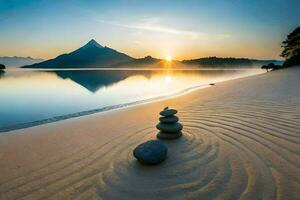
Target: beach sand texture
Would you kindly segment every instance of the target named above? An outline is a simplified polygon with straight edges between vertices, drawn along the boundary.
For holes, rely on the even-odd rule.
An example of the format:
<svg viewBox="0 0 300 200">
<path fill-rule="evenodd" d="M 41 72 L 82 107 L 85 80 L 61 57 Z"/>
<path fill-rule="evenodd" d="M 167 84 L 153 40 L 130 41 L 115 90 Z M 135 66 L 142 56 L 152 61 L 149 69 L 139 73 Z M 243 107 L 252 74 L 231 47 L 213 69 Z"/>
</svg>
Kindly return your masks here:
<svg viewBox="0 0 300 200">
<path fill-rule="evenodd" d="M 100 113 L 0 134 L 0 199 L 131 199 L 226 199 L 230 200 L 239 199 L 247 200 L 270 199 L 295 200 L 300 198 L 300 68 L 291 68 L 236 80 L 224 82 L 208 88 L 199 90 L 174 98 L 104 113 Z M 138 144 L 156 137 L 157 131 L 155 126 L 158 122 L 158 112 L 167 106 L 179 110 L 178 116 L 184 126 L 182 138 L 172 141 L 164 141 L 169 149 L 168 158 L 158 166 L 142 166 L 133 158 L 132 151 Z"/>
</svg>

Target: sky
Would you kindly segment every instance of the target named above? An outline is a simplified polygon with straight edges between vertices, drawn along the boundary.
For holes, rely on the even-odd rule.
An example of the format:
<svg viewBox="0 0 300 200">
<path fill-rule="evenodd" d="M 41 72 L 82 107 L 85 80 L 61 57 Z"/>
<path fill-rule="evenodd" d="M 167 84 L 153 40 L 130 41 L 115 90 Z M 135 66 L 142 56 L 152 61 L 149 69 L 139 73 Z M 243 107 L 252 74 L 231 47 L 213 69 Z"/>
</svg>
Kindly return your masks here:
<svg viewBox="0 0 300 200">
<path fill-rule="evenodd" d="M 171 56 L 175 59 L 181 60 L 211 56 L 230 57 L 243 57 L 263 59 L 280 59 L 281 45 L 287 34 L 300 25 L 300 0 L 172 0 L 166 1 L 121 0 L 117 1 L 83 0 L 0 0 L 0 56 L 28 56 L 47 59 L 55 57 L 60 54 L 70 52 L 85 44 L 91 39 L 95 39 L 99 44 L 110 47 L 134 57 L 143 57 L 149 55 L 160 58 Z"/>
</svg>

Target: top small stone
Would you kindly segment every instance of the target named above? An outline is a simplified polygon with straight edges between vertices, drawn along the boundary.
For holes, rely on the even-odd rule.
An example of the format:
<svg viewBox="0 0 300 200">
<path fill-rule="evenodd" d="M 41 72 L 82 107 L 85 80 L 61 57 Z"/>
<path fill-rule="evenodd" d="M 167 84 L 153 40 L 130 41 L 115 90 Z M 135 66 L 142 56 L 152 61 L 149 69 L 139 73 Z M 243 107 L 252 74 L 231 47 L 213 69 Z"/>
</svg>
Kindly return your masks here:
<svg viewBox="0 0 300 200">
<path fill-rule="evenodd" d="M 177 112 L 177 110 L 173 109 L 164 109 L 164 110 L 160 112 L 160 115 L 167 117 L 169 117 L 175 115 Z"/>
</svg>

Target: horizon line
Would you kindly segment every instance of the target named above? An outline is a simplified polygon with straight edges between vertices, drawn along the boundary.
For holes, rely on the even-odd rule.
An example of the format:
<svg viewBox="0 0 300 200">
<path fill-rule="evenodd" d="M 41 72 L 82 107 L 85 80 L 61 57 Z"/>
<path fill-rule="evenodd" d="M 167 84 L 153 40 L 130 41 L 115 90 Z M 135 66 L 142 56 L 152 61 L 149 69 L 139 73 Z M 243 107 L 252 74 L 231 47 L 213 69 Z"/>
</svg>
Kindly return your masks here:
<svg viewBox="0 0 300 200">
<path fill-rule="evenodd" d="M 149 54 L 142 57 L 135 57 L 128 54 L 124 52 L 122 52 L 111 47 L 106 45 L 99 44 L 96 39 L 93 38 L 89 40 L 81 46 L 69 52 L 58 54 L 54 57 L 48 58 L 35 57 L 28 55 L 23 56 L 17 55 L 8 56 L 6 55 L 0 55 L 1 58 L 6 57 L 14 58 L 13 57 L 23 58 L 40 59 L 44 60 L 44 61 L 56 58 L 57 57 L 64 54 L 68 54 L 88 44 L 89 42 L 94 41 L 103 48 L 110 48 L 117 51 L 121 53 L 123 53 L 135 59 L 140 59 L 145 58 L 150 56 L 150 57 L 158 59 L 165 60 L 165 58 L 158 57 L 154 57 L 150 55 Z M 284 61 L 284 59 L 268 58 L 258 58 L 244 57 L 226 56 L 212 55 L 208 55 L 210 56 L 198 57 L 192 58 L 186 59 L 188 58 L 178 60 L 176 59 L 171 60 L 173 61 L 177 61 L 181 62 L 187 60 L 194 60 L 204 58 L 209 58 L 213 57 L 220 58 L 229 58 L 242 59 L 261 60 L 269 60 Z"/>
</svg>

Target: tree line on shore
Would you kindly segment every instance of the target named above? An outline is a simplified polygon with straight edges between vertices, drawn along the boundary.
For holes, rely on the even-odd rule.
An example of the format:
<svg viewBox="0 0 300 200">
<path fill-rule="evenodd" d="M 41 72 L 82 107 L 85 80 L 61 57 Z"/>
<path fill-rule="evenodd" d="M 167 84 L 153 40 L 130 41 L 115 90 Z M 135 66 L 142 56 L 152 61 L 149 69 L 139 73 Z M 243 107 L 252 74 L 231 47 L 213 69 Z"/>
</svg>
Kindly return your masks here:
<svg viewBox="0 0 300 200">
<path fill-rule="evenodd" d="M 1 64 L 0 65 L 0 71 L 4 70 L 6 68 L 5 65 Z"/>
<path fill-rule="evenodd" d="M 262 69 L 266 69 L 267 71 L 272 70 L 276 70 L 293 66 L 300 65 L 300 26 L 298 27 L 292 31 L 282 43 L 283 50 L 280 56 L 284 58 L 285 58 L 285 63 L 284 61 L 283 65 L 275 65 L 274 63 L 270 63 L 261 67 Z"/>
</svg>

